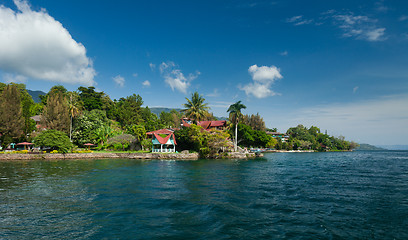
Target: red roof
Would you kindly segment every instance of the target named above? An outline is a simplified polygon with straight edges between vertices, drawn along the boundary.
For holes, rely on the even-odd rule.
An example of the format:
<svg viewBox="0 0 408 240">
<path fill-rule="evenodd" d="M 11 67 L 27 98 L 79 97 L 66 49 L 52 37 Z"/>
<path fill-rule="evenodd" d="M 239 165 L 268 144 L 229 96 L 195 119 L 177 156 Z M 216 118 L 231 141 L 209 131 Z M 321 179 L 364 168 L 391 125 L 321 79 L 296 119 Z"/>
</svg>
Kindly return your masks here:
<svg viewBox="0 0 408 240">
<path fill-rule="evenodd" d="M 191 124 L 187 123 L 183 118 L 182 121 L 182 125 L 185 127 L 190 127 Z"/>
<path fill-rule="evenodd" d="M 225 120 L 222 120 L 218 121 L 211 121 L 211 127 L 219 127 L 224 126 L 226 125 L 226 121 Z"/>
<path fill-rule="evenodd" d="M 167 129 L 162 129 L 158 130 L 145 133 L 148 135 L 161 134 L 167 134 L 165 135 L 170 134 L 172 134 L 174 131 Z"/>
<path fill-rule="evenodd" d="M 33 143 L 25 142 L 21 142 L 23 143 L 18 143 L 15 145 L 33 145 Z"/>
<path fill-rule="evenodd" d="M 158 133 L 153 133 L 153 134 L 159 142 L 159 143 L 164 144 L 168 143 L 167 142 L 171 137 L 172 136 L 173 136 L 174 144 L 177 145 L 176 140 L 173 133 L 170 134 L 165 137 L 161 137 Z"/>
<path fill-rule="evenodd" d="M 199 121 L 197 125 L 202 127 L 203 128 L 207 130 L 208 129 L 212 127 L 219 127 L 226 126 L 226 121 L 224 120 L 221 120 L 217 121 Z M 182 123 L 184 127 L 189 127 L 191 124 L 188 123 L 182 119 Z"/>
</svg>

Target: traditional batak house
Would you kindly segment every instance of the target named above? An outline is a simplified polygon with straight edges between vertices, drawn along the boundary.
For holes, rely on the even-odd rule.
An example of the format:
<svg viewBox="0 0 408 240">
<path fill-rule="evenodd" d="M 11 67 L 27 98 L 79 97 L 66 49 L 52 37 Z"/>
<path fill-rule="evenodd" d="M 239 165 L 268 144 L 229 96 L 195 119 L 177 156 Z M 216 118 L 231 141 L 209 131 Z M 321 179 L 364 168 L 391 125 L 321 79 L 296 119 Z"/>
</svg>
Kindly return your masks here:
<svg viewBox="0 0 408 240">
<path fill-rule="evenodd" d="M 156 131 L 148 132 L 146 133 L 149 138 L 152 138 L 152 142 L 153 144 L 152 148 L 152 152 L 176 152 L 175 148 L 177 144 L 174 133 L 174 130 L 170 129 L 161 129 Z"/>
<path fill-rule="evenodd" d="M 201 121 L 197 123 L 197 125 L 202 127 L 205 130 L 210 131 L 215 129 L 218 130 L 223 130 L 225 129 L 227 125 L 225 120 L 220 120 L 218 121 Z M 183 118 L 181 122 L 181 126 L 184 127 L 189 127 L 192 123 L 192 121 L 186 118 Z"/>
</svg>

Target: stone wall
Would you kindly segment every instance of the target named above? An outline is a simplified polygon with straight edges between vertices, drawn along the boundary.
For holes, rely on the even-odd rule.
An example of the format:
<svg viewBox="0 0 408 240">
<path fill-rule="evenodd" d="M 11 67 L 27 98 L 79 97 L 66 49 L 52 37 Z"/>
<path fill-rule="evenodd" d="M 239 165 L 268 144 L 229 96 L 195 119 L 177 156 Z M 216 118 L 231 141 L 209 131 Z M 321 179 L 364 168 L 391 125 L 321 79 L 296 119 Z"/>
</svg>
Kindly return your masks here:
<svg viewBox="0 0 408 240">
<path fill-rule="evenodd" d="M 94 153 L 82 153 L 52 154 L 48 153 L 44 154 L 43 153 L 33 154 L 29 153 L 27 154 L 0 154 L 0 161 L 15 160 L 48 160 L 89 159 L 100 159 L 107 158 L 116 159 L 120 158 L 127 159 L 136 159 L 153 160 L 157 159 L 170 160 L 199 160 L 199 153 L 100 153 L 96 152 Z M 233 159 L 243 159 L 259 157 L 254 153 L 250 153 L 230 152 L 226 158 Z"/>
<path fill-rule="evenodd" d="M 157 153 L 82 153 L 52 154 L 44 154 L 0 154 L 0 161 L 3 160 L 54 160 L 77 159 L 94 159 L 111 158 L 116 159 L 116 158 L 139 159 L 147 159 L 145 160 L 154 159 L 163 159 L 186 160 L 196 160 L 199 158 L 197 153 L 188 153 L 184 154 L 176 153 L 163 154 Z"/>
</svg>

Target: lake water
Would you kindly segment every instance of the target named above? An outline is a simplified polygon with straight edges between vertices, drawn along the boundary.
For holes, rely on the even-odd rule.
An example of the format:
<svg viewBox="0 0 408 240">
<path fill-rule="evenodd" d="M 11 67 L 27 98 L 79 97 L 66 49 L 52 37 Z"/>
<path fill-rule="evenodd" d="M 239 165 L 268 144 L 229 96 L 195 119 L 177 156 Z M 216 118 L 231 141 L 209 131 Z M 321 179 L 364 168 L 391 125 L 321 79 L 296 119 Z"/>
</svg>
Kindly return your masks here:
<svg viewBox="0 0 408 240">
<path fill-rule="evenodd" d="M 62 161 L 0 162 L 0 239 L 295 239 L 408 239 L 408 151 L 382 151 L 377 152 L 301 153 L 271 153 L 260 159 L 246 161 L 240 160 L 159 161 L 123 160 L 114 159 Z"/>
</svg>

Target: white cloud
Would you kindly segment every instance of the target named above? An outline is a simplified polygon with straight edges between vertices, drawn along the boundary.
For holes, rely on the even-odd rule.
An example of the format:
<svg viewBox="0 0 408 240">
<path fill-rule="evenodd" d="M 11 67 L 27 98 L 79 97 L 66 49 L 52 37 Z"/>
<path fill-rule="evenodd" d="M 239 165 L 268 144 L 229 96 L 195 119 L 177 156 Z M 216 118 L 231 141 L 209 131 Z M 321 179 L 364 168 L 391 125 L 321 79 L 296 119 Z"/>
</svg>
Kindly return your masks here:
<svg viewBox="0 0 408 240">
<path fill-rule="evenodd" d="M 386 6 L 385 7 L 384 0 L 381 0 L 375 3 L 376 9 L 377 11 L 382 12 L 386 12 L 390 9 Z"/>
<path fill-rule="evenodd" d="M 354 15 L 353 13 L 339 14 L 335 12 L 331 16 L 333 20 L 334 25 L 338 26 L 344 32 L 343 35 L 345 37 L 353 37 L 357 39 L 371 41 L 382 41 L 386 39 L 385 32 L 386 28 L 381 28 L 376 25 L 378 21 L 377 19 L 373 19 L 366 16 L 360 15 Z"/>
<path fill-rule="evenodd" d="M 332 20 L 333 25 L 341 29 L 343 32 L 342 37 L 352 37 L 360 40 L 373 41 L 382 41 L 387 39 L 385 34 L 386 28 L 380 27 L 377 26 L 378 20 L 369 17 L 364 15 L 356 15 L 351 12 L 340 12 L 332 9 L 321 13 L 321 17 L 314 19 L 306 19 L 301 15 L 296 16 L 286 19 L 286 22 L 292 24 L 296 26 L 308 24 L 313 24 L 317 26 L 322 25 L 328 21 L 328 20 Z M 403 15 L 399 20 L 405 20 Z"/>
<path fill-rule="evenodd" d="M 175 89 L 185 94 L 187 93 L 187 90 L 190 85 L 190 82 L 197 78 L 199 74 L 201 73 L 197 71 L 194 75 L 190 73 L 187 77 L 185 76 L 184 75 L 180 69 L 178 69 L 175 63 L 171 61 L 167 61 L 169 62 L 163 62 L 159 67 L 160 72 L 165 81 L 171 88 L 174 92 Z"/>
<path fill-rule="evenodd" d="M 155 70 L 156 65 L 152 63 L 149 63 L 149 66 L 152 71 L 154 71 L 154 68 Z"/>
<path fill-rule="evenodd" d="M 373 100 L 353 103 L 328 105 L 302 109 L 295 113 L 298 117 L 291 120 L 292 124 L 297 124 L 301 123 L 310 126 L 310 125 L 319 126 L 322 130 L 327 128 L 334 136 L 343 135 L 350 139 L 360 143 L 383 144 L 408 144 L 407 138 L 408 132 L 406 125 L 408 122 L 408 95 L 398 95 L 394 96 L 388 96 Z M 290 117 L 286 116 L 286 122 Z"/>
<path fill-rule="evenodd" d="M 25 83 L 27 81 L 27 77 L 19 75 L 9 74 L 3 74 L 3 78 L 6 84 L 7 83 Z"/>
<path fill-rule="evenodd" d="M 151 83 L 147 80 L 146 79 L 143 83 L 142 81 L 142 85 L 145 87 L 150 87 L 151 85 Z"/>
<path fill-rule="evenodd" d="M 306 19 L 301 15 L 297 15 L 299 16 L 294 16 L 290 18 L 286 19 L 286 22 L 291 23 L 296 26 L 309 24 L 313 23 L 313 20 L 311 19 Z"/>
<path fill-rule="evenodd" d="M 404 21 L 408 19 L 408 16 L 407 15 L 404 15 L 400 16 L 398 20 L 400 21 Z"/>
<path fill-rule="evenodd" d="M 359 88 L 358 86 L 357 86 L 353 88 L 353 93 L 356 93 Z"/>
<path fill-rule="evenodd" d="M 219 96 L 219 92 L 217 88 L 215 88 L 212 93 L 207 94 L 208 97 L 218 97 Z"/>
<path fill-rule="evenodd" d="M 252 95 L 258 98 L 266 98 L 264 97 L 278 95 L 270 89 L 272 84 L 278 79 L 283 79 L 282 75 L 280 74 L 280 70 L 275 66 L 264 66 L 258 67 L 257 64 L 249 67 L 248 71 L 252 78 L 254 82 L 239 88 L 244 91 L 245 91 L 246 95 Z"/>
<path fill-rule="evenodd" d="M 112 78 L 116 84 L 120 87 L 124 87 L 125 81 L 125 80 L 122 76 L 118 75 L 119 76 L 116 76 Z"/>
<path fill-rule="evenodd" d="M 226 109 L 231 105 L 235 102 L 233 102 L 217 101 L 215 102 L 213 102 L 209 103 L 209 106 L 211 109 L 216 108 L 221 108 L 225 110 Z"/>
<path fill-rule="evenodd" d="M 96 85 L 94 78 L 96 74 L 92 62 L 86 55 L 86 49 L 82 44 L 75 41 L 67 30 L 63 25 L 52 17 L 43 9 L 39 11 L 32 11 L 27 1 L 21 0 L 13 0 L 18 10 L 16 11 L 4 6 L 0 6 L 0 68 L 3 72 L 23 77 L 56 82 L 81 84 L 87 86 Z"/>
<path fill-rule="evenodd" d="M 283 56 L 287 56 L 288 55 L 288 51 L 284 50 L 286 51 L 281 52 L 280 55 Z"/>
<path fill-rule="evenodd" d="M 132 76 L 134 77 L 138 77 L 138 74 L 137 73 L 133 73 Z"/>
</svg>

